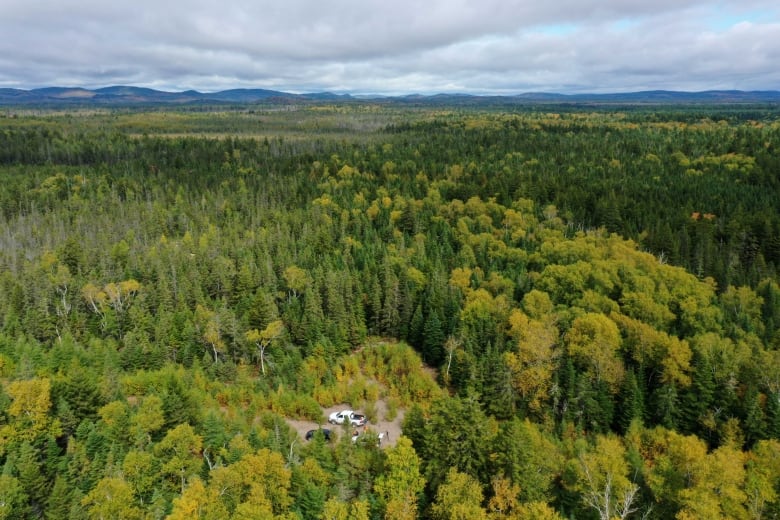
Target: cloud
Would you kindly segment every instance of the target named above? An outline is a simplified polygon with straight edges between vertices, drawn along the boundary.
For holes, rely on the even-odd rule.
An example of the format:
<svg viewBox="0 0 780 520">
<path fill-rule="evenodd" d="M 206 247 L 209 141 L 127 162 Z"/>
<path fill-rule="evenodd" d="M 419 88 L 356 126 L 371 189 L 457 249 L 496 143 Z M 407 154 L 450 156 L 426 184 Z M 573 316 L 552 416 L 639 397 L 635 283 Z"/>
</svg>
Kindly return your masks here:
<svg viewBox="0 0 780 520">
<path fill-rule="evenodd" d="M 599 1 L 557 0 L 536 3 L 525 0 L 431 0 L 425 2 L 360 0 L 289 0 L 282 2 L 247 0 L 140 0 L 124 3 L 89 0 L 6 0 L 0 7 L 0 85 L 27 88 L 49 85 L 105 86 L 115 84 L 133 84 L 171 90 L 194 88 L 205 91 L 239 87 L 277 88 L 296 92 L 322 90 L 382 93 L 441 92 L 517 93 L 532 90 L 565 92 L 633 90 L 647 88 L 698 90 L 713 88 L 779 89 L 780 83 L 775 64 L 780 56 L 780 20 L 773 2 L 748 0 L 713 3 L 700 0 L 603 0 Z"/>
</svg>

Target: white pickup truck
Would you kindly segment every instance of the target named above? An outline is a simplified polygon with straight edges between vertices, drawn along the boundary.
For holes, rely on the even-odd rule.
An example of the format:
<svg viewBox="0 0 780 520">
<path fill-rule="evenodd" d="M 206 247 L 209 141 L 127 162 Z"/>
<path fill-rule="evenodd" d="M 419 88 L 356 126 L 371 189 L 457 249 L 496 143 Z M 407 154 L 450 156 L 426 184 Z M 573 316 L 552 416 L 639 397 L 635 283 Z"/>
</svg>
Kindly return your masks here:
<svg viewBox="0 0 780 520">
<path fill-rule="evenodd" d="M 365 415 L 358 414 L 351 410 L 342 410 L 330 414 L 328 421 L 332 424 L 344 424 L 347 420 L 351 426 L 361 426 L 365 425 L 367 421 Z"/>
</svg>

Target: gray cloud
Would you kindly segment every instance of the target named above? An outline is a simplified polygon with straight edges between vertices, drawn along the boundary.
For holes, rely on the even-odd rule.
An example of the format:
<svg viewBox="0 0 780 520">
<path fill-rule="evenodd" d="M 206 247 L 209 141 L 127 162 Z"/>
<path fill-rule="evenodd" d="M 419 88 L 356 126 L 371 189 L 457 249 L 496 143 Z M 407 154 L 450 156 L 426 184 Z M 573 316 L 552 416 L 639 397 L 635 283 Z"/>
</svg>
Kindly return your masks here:
<svg viewBox="0 0 780 520">
<path fill-rule="evenodd" d="M 635 90 L 649 88 L 700 90 L 715 88 L 779 89 L 780 19 L 775 3 L 763 0 L 730 0 L 715 4 L 701 0 L 602 0 L 598 1 L 564 0 L 533 2 L 526 0 L 432 0 L 426 2 L 355 0 L 269 2 L 265 0 L 139 0 L 122 4 L 100 0 L 5 0 L 0 5 L 0 86 L 27 88 L 49 85 L 105 86 L 115 84 L 133 84 L 171 90 L 196 89 L 207 91 L 238 87 L 258 87 L 297 91 L 325 90 L 380 93 L 441 92 L 517 93 L 533 90 L 564 92 Z"/>
</svg>

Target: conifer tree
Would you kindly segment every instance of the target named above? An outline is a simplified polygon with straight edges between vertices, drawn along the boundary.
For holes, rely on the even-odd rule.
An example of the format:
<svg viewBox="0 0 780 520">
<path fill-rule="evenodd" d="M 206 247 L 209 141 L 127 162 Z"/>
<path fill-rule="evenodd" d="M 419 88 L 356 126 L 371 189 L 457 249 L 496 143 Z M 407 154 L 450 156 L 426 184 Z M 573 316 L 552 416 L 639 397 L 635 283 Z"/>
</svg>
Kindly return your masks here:
<svg viewBox="0 0 780 520">
<path fill-rule="evenodd" d="M 5 520 L 21 520 L 29 518 L 30 512 L 28 504 L 28 497 L 18 479 L 4 471 L 0 476 L 0 519 Z"/>
<path fill-rule="evenodd" d="M 40 457 L 36 449 L 27 442 L 23 442 L 19 448 L 13 464 L 18 482 L 28 499 L 30 510 L 33 515 L 38 516 L 43 512 L 49 496 L 50 484 L 45 475 L 41 470 L 42 466 Z"/>
<path fill-rule="evenodd" d="M 644 416 L 644 400 L 637 379 L 633 370 L 627 372 L 618 397 L 618 414 L 616 414 L 617 428 L 621 433 L 625 433 L 634 420 L 641 420 Z"/>
<path fill-rule="evenodd" d="M 72 500 L 72 496 L 71 489 L 63 476 L 57 474 L 49 496 L 47 500 L 45 511 L 45 518 L 48 520 L 58 520 L 68 518 Z"/>
<path fill-rule="evenodd" d="M 715 399 L 716 384 L 714 380 L 713 369 L 707 356 L 694 354 L 692 384 L 682 395 L 680 404 L 682 423 L 683 431 L 700 435 L 705 431 L 702 424 Z"/>
</svg>

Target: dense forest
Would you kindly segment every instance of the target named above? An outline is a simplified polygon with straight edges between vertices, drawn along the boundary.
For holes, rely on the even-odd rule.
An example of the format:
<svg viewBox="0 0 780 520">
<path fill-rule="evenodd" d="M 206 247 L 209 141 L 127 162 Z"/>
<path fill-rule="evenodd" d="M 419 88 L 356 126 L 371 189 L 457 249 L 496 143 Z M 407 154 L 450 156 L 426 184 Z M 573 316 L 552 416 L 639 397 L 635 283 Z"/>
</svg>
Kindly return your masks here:
<svg viewBox="0 0 780 520">
<path fill-rule="evenodd" d="M 488 109 L 357 103 L 330 105 L 265 105 L 163 109 L 4 111 L 0 118 L 0 519 L 228 519 L 448 519 L 779 518 L 780 512 L 780 116 L 776 107 L 753 105 L 649 107 L 538 106 Z M 391 416 L 403 412 L 403 436 L 391 445 L 352 441 L 348 433 L 304 442 L 288 421 L 303 418 L 324 424 L 323 407 L 344 403 L 376 417 L 380 399 Z"/>
</svg>

